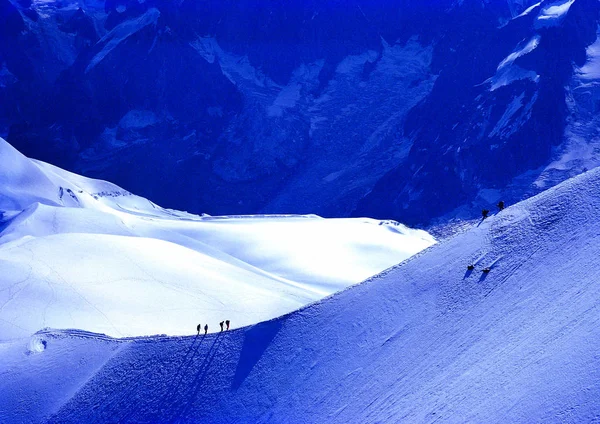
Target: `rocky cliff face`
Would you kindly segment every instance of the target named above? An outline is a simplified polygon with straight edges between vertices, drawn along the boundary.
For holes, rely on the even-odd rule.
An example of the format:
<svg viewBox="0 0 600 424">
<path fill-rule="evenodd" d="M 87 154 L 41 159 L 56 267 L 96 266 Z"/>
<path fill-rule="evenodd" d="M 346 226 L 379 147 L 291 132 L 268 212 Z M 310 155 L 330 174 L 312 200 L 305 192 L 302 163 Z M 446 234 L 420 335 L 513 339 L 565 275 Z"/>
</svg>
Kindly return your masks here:
<svg viewBox="0 0 600 424">
<path fill-rule="evenodd" d="M 368 215 L 427 225 L 443 215 L 473 216 L 479 208 L 501 198 L 514 201 L 599 163 L 595 153 L 596 67 L 598 4 L 596 0 L 544 1 L 441 1 L 432 6 L 414 0 L 341 2 L 332 0 L 286 4 L 276 1 L 147 1 L 12 2 L 0 0 L 0 132 L 26 154 L 99 178 L 106 178 L 169 207 L 216 214 L 271 212 L 317 213 L 328 216 Z M 192 198 L 181 194 L 189 191 L 198 194 Z"/>
</svg>

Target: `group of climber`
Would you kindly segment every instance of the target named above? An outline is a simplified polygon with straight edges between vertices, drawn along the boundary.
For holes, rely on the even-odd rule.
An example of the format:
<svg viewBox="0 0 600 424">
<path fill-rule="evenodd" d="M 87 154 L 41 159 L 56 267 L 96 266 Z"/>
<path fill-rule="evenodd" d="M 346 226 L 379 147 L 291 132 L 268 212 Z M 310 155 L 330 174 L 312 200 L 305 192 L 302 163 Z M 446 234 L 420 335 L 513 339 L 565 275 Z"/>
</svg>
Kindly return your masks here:
<svg viewBox="0 0 600 424">
<path fill-rule="evenodd" d="M 473 271 L 475 267 L 473 264 L 469 264 L 467 267 L 468 271 Z M 486 274 L 490 272 L 491 269 L 488 267 L 485 268 L 481 271 Z"/>
<path fill-rule="evenodd" d="M 496 205 L 499 211 L 501 211 L 505 208 L 505 204 L 504 201 L 500 200 Z M 486 219 L 487 218 L 490 211 L 487 209 L 483 209 L 482 212 L 482 219 Z M 485 274 L 487 274 L 491 271 L 490 267 L 486 267 L 481 271 Z M 475 267 L 473 264 L 469 264 L 467 267 L 468 272 L 469 271 L 473 271 Z"/>
<path fill-rule="evenodd" d="M 226 330 L 229 330 L 230 326 L 230 320 L 224 320 L 226 321 L 222 321 L 218 324 L 220 325 L 221 333 L 224 329 L 224 323 L 226 326 Z M 199 335 L 202 328 L 201 324 L 198 324 L 197 327 L 197 334 Z M 206 335 L 208 331 L 208 324 L 207 324 L 203 327 L 204 329 L 204 334 Z"/>
<path fill-rule="evenodd" d="M 500 212 L 501 211 L 505 208 L 505 206 L 504 201 L 500 200 L 497 205 L 496 205 Z M 487 218 L 490 211 L 487 209 L 483 209 L 482 212 L 482 219 L 483 219 Z"/>
</svg>

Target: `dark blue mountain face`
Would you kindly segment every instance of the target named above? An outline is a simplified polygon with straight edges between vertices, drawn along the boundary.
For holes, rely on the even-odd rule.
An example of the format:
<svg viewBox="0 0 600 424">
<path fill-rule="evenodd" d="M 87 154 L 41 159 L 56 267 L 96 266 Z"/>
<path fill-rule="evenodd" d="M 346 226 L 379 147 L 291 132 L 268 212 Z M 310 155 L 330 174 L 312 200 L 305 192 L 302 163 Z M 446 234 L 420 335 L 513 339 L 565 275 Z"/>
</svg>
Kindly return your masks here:
<svg viewBox="0 0 600 424">
<path fill-rule="evenodd" d="M 594 56 L 598 22 L 597 0 L 547 1 L 533 7 L 534 1 L 441 0 L 428 5 L 416 0 L 380 1 L 316 1 L 185 0 L 177 2 L 124 0 L 39 3 L 0 1 L 0 132 L 23 153 L 93 177 L 108 179 L 167 207 L 214 214 L 261 213 L 316 213 L 327 216 L 367 215 L 426 225 L 441 217 L 474 215 L 478 210 L 501 197 L 510 202 L 531 194 L 597 163 L 594 151 L 596 100 Z M 588 152 L 581 143 L 587 137 Z"/>
<path fill-rule="evenodd" d="M 566 89 L 574 75 L 574 66 L 582 67 L 587 59 L 586 48 L 597 39 L 598 1 L 577 0 L 556 23 L 535 26 L 540 17 L 536 12 L 520 17 L 497 29 L 486 26 L 485 21 L 473 31 L 479 35 L 475 44 L 465 47 L 454 59 L 447 55 L 443 58 L 439 77 L 430 95 L 410 111 L 405 130 L 415 142 L 407 161 L 386 174 L 360 203 L 355 213 L 372 215 L 402 217 L 405 222 L 422 223 L 438 211 L 456 208 L 473 200 L 473 195 L 483 187 L 506 189 L 517 175 L 542 167 L 551 160 L 553 149 L 563 142 L 568 113 Z M 496 69 L 512 46 L 522 53 L 504 66 L 515 70 Z M 517 200 L 523 196 L 523 192 L 507 190 L 505 194 Z M 496 73 L 486 85 L 480 83 Z M 459 41 L 450 39 L 450 45 L 459 45 Z M 511 83 L 500 83 L 504 77 Z M 450 38 L 463 37 L 454 33 Z M 527 46 L 536 44 L 530 52 Z M 563 5 L 571 2 L 554 2 Z M 543 10 L 543 4 L 536 9 Z"/>
</svg>

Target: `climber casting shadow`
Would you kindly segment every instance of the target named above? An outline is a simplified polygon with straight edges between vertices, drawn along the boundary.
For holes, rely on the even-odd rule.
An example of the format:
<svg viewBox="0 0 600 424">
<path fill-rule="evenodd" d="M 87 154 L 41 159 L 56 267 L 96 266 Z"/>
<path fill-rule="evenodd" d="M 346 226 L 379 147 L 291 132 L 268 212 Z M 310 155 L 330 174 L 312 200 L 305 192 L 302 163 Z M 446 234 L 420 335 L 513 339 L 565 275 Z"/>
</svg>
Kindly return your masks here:
<svg viewBox="0 0 600 424">
<path fill-rule="evenodd" d="M 482 272 L 479 281 L 482 282 L 486 279 L 488 275 L 491 271 L 491 268 L 489 267 L 487 267 L 482 270 Z"/>
</svg>

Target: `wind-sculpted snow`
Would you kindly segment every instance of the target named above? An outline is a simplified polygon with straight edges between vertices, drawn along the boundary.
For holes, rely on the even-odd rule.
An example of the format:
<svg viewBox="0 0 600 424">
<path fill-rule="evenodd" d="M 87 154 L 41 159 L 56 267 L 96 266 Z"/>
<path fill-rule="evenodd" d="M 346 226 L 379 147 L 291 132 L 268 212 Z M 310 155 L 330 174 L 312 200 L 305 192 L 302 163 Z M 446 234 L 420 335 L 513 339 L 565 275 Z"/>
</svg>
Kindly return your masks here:
<svg viewBox="0 0 600 424">
<path fill-rule="evenodd" d="M 600 169 L 595 169 L 526 201 L 510 207 L 368 281 L 275 320 L 207 336 L 133 338 L 117 340 L 78 331 L 41 331 L 30 340 L 0 344 L 3 371 L 0 420 L 4 422 L 41 421 L 56 423 L 97 422 L 310 422 L 594 422 L 600 415 L 600 371 L 596 342 L 600 336 L 600 259 L 598 255 L 600 191 Z M 68 376 L 63 370 L 77 364 Z"/>
<path fill-rule="evenodd" d="M 200 322 L 211 324 L 211 333 L 220 321 L 230 318 L 236 327 L 251 324 L 286 313 L 371 276 L 433 244 L 436 240 L 424 231 L 410 229 L 396 222 L 367 219 L 324 219 L 317 216 L 247 216 L 211 217 L 164 209 L 113 184 L 78 176 L 42 162 L 29 160 L 0 138 L 0 155 L 7 165 L 0 168 L 0 340 L 26 337 L 44 327 L 77 328 L 119 336 L 157 334 L 186 334 Z"/>
</svg>

